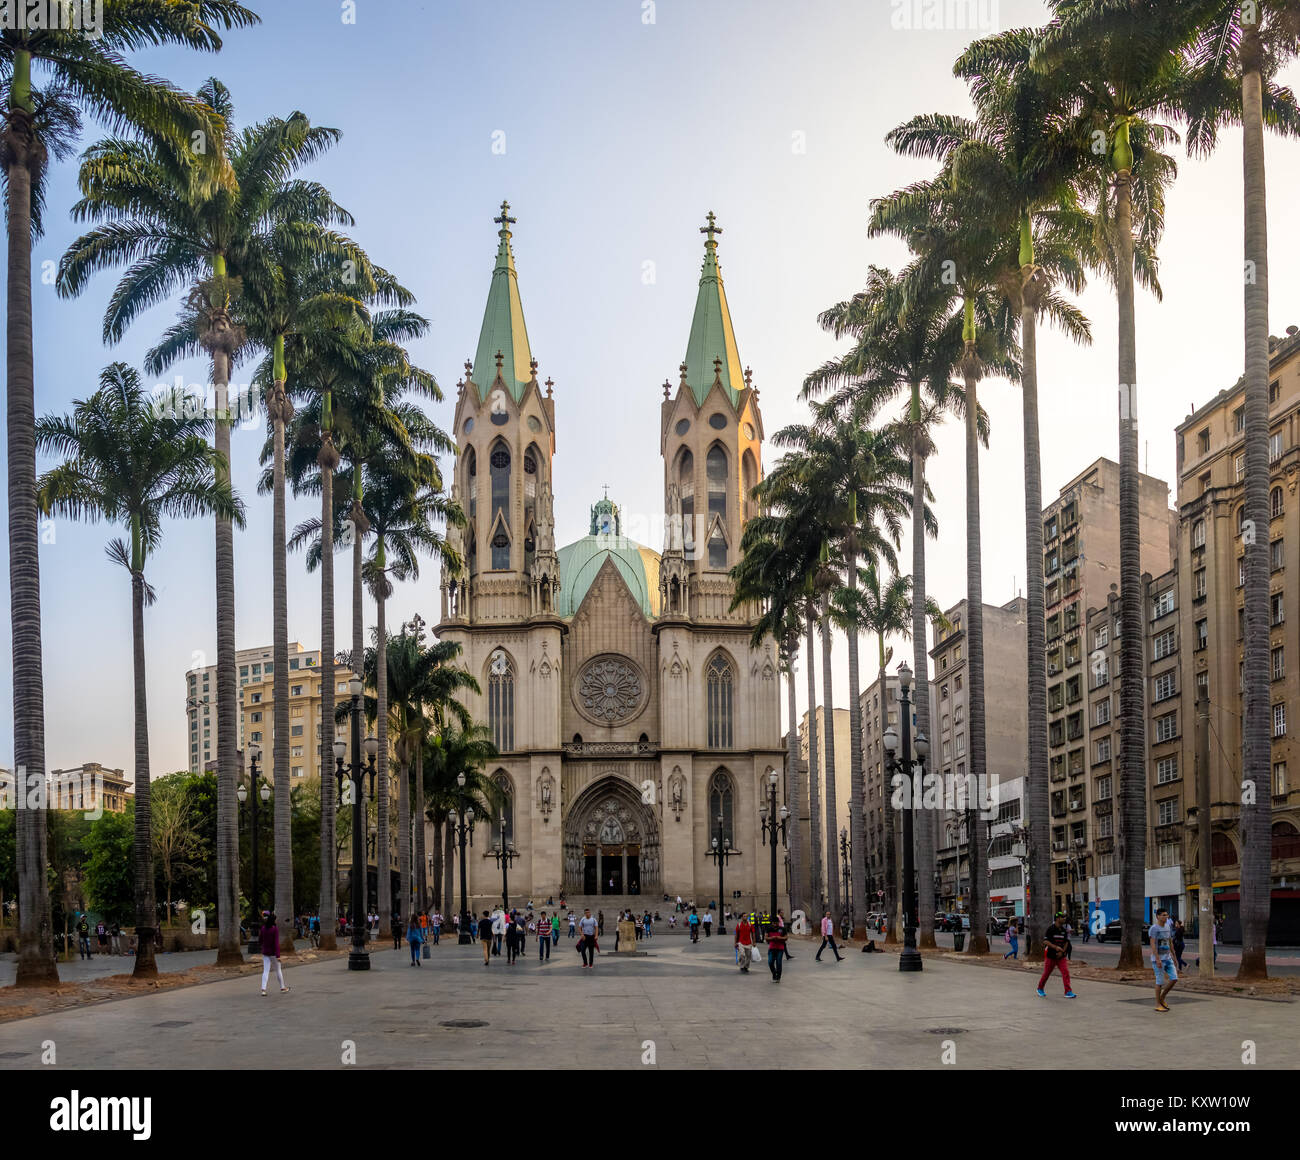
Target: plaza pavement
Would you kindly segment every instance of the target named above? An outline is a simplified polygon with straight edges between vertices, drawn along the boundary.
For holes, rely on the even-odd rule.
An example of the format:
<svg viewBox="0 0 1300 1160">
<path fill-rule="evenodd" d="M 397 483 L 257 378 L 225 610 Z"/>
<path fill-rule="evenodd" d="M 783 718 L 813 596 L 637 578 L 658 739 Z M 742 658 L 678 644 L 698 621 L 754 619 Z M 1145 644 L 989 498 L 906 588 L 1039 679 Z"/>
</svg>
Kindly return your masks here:
<svg viewBox="0 0 1300 1160">
<path fill-rule="evenodd" d="M 959 1068 L 1240 1069 L 1243 1040 L 1255 1042 L 1259 1068 L 1300 1068 L 1300 1006 L 1293 1002 L 1171 995 L 1171 1014 L 1156 1014 L 1150 992 L 1133 986 L 1079 982 L 1079 999 L 1065 1000 L 1055 975 L 1046 1001 L 1035 996 L 1033 975 L 927 959 L 923 973 L 901 975 L 894 954 L 812 958 L 817 944 L 796 940 L 782 983 L 773 984 L 764 964 L 741 976 L 734 966 L 730 939 L 654 939 L 634 959 L 602 954 L 593 970 L 584 970 L 567 936 L 541 966 L 530 938 L 527 956 L 512 967 L 499 957 L 484 969 L 480 949 L 445 940 L 418 969 L 409 966 L 408 951 L 375 950 L 370 972 L 348 972 L 344 958 L 287 968 L 288 994 L 260 995 L 257 975 L 60 1011 L 0 1025 L 0 1069 L 38 1068 L 43 1040 L 55 1041 L 59 1068 L 332 1068 L 341 1066 L 347 1040 L 355 1044 L 355 1066 L 367 1069 L 643 1068 L 652 1043 L 656 1067 L 677 1069 L 828 1068 L 922 1069 L 943 1066 L 941 1055 L 950 1043 Z M 449 1021 L 470 1021 L 480 1026 L 445 1026 Z"/>
</svg>

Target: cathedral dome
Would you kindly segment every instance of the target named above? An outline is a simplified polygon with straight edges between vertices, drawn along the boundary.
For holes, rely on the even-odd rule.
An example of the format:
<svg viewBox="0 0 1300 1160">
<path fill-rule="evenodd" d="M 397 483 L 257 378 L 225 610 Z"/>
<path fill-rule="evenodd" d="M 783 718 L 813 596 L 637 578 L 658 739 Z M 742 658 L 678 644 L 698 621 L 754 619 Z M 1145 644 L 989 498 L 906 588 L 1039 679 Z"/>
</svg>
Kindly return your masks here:
<svg viewBox="0 0 1300 1160">
<path fill-rule="evenodd" d="M 658 553 L 621 535 L 620 509 L 606 497 L 591 508 L 590 534 L 558 549 L 561 588 L 557 602 L 557 613 L 567 619 L 575 614 L 607 558 L 611 559 L 647 618 L 657 617 L 660 611 L 659 576 L 660 557 Z"/>
</svg>

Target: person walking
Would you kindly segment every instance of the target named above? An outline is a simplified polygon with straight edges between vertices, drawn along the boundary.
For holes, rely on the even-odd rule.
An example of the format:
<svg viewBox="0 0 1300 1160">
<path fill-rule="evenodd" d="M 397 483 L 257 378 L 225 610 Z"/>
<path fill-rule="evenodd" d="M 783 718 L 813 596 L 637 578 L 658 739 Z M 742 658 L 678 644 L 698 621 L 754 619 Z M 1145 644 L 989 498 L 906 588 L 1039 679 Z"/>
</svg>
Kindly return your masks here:
<svg viewBox="0 0 1300 1160">
<path fill-rule="evenodd" d="M 773 925 L 767 935 L 768 951 L 768 965 L 774 982 L 780 982 L 782 975 L 783 962 L 786 952 L 786 935 L 783 928 Z"/>
<path fill-rule="evenodd" d="M 493 921 L 490 911 L 484 910 L 478 925 L 478 931 L 479 941 L 482 947 L 485 967 L 489 966 L 493 945 Z"/>
<path fill-rule="evenodd" d="M 1004 960 L 1008 958 L 1012 958 L 1018 960 L 1019 938 L 1019 928 L 1014 920 L 1008 923 L 1007 929 L 1004 935 L 1004 941 L 1009 945 L 1010 949 L 1003 956 Z"/>
<path fill-rule="evenodd" d="M 702 919 L 702 923 L 706 937 L 711 937 L 712 923 L 712 911 L 707 908 Z"/>
<path fill-rule="evenodd" d="M 77 923 L 75 929 L 78 937 L 79 957 L 86 960 L 91 959 L 90 932 L 90 926 L 84 912 Z"/>
<path fill-rule="evenodd" d="M 506 927 L 504 938 L 508 965 L 512 966 L 519 952 L 519 937 L 517 925 L 511 916 L 506 916 Z"/>
<path fill-rule="evenodd" d="M 281 964 L 278 928 L 275 914 L 265 910 L 262 915 L 262 923 L 260 935 L 260 946 L 262 957 L 261 995 L 266 996 L 271 965 L 273 960 L 281 993 L 290 991 L 285 983 Z"/>
<path fill-rule="evenodd" d="M 560 939 L 560 915 L 557 910 L 552 917 L 552 939 L 553 945 L 557 947 Z"/>
<path fill-rule="evenodd" d="M 577 921 L 572 911 L 569 911 L 567 916 L 568 922 L 568 937 L 571 939 L 575 938 L 576 934 L 576 925 Z"/>
<path fill-rule="evenodd" d="M 747 973 L 753 959 L 753 934 L 752 929 L 746 917 L 742 915 L 736 924 L 733 942 L 736 950 L 738 964 L 741 973 Z"/>
<path fill-rule="evenodd" d="M 598 948 L 597 937 L 598 924 L 588 908 L 584 912 L 583 918 L 577 921 L 577 926 L 581 934 L 578 944 L 578 948 L 582 958 L 582 964 L 584 968 L 594 968 L 594 957 Z"/>
<path fill-rule="evenodd" d="M 549 961 L 552 942 L 551 935 L 551 922 L 545 911 L 542 911 L 538 922 L 538 946 L 539 962 Z"/>
<path fill-rule="evenodd" d="M 644 939 L 649 940 L 652 936 L 652 920 L 648 909 L 643 916 L 642 923 L 644 931 Z"/>
<path fill-rule="evenodd" d="M 822 954 L 828 944 L 834 953 L 837 962 L 842 961 L 843 956 L 841 955 L 834 939 L 834 927 L 829 910 L 825 910 L 821 924 L 821 931 L 823 939 L 821 946 L 815 957 L 815 961 L 820 962 Z"/>
<path fill-rule="evenodd" d="M 1065 916 L 1063 912 L 1058 912 L 1053 923 L 1045 930 L 1044 961 L 1044 968 L 1039 980 L 1036 993 L 1040 997 L 1046 997 L 1044 987 L 1053 969 L 1059 969 L 1063 980 L 1066 998 L 1077 998 L 1072 990 L 1067 961 L 1067 950 L 1068 938 L 1064 922 Z"/>
<path fill-rule="evenodd" d="M 121 940 L 121 928 L 120 923 L 114 922 L 111 927 L 111 939 L 112 955 L 122 955 Z"/>
<path fill-rule="evenodd" d="M 391 930 L 393 941 L 393 950 L 399 949 L 403 931 L 403 924 L 398 913 L 394 912 L 391 923 Z M 412 915 L 412 920 L 418 928 L 418 920 Z"/>
<path fill-rule="evenodd" d="M 1172 942 L 1175 960 L 1179 970 L 1185 970 L 1186 966 L 1183 955 L 1185 948 L 1185 928 L 1181 919 L 1175 919 L 1173 925 L 1174 929 Z"/>
<path fill-rule="evenodd" d="M 597 911 L 597 918 L 598 932 L 599 936 L 604 937 L 604 932 L 605 920 L 602 909 Z"/>
<path fill-rule="evenodd" d="M 439 945 L 441 929 L 443 924 L 443 917 L 440 911 L 436 910 L 431 920 L 433 944 L 435 946 Z"/>
<path fill-rule="evenodd" d="M 1156 911 L 1156 921 L 1150 926 L 1148 934 L 1151 951 L 1151 960 L 1155 978 L 1156 1011 L 1162 1013 L 1170 1011 L 1166 998 L 1178 981 L 1177 968 L 1174 962 L 1172 944 L 1175 926 L 1169 921 L 1167 910 L 1162 908 Z"/>
<path fill-rule="evenodd" d="M 688 920 L 690 935 L 692 943 L 698 943 L 699 937 L 700 918 L 696 910 L 692 907 Z"/>
<path fill-rule="evenodd" d="M 106 924 L 101 920 L 96 925 L 96 937 L 100 955 L 108 954 L 108 929 Z"/>
<path fill-rule="evenodd" d="M 315 948 L 319 948 L 321 936 L 321 928 L 319 915 L 314 913 L 311 918 L 310 927 L 310 937 L 311 945 Z"/>
<path fill-rule="evenodd" d="M 413 916 L 407 926 L 405 934 L 410 948 L 411 966 L 422 966 L 421 955 L 421 949 L 425 939 L 424 932 L 420 926 L 418 920 Z M 400 932 L 400 925 L 394 929 Z"/>
</svg>

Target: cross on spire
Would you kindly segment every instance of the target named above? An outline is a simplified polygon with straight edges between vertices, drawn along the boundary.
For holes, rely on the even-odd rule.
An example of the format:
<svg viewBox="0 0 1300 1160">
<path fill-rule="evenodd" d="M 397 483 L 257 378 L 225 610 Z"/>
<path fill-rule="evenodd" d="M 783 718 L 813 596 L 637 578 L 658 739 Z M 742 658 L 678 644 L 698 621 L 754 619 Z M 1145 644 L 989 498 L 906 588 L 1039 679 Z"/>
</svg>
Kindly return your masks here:
<svg viewBox="0 0 1300 1160">
<path fill-rule="evenodd" d="M 608 495 L 609 485 L 603 485 L 604 493 L 604 498 L 608 500 Z"/>
<path fill-rule="evenodd" d="M 510 225 L 517 223 L 517 219 L 513 217 L 509 216 L 509 205 L 508 201 L 503 200 L 501 207 L 501 215 L 493 219 L 494 223 L 501 225 L 501 234 L 508 234 Z"/>
<path fill-rule="evenodd" d="M 706 216 L 707 225 L 700 228 L 699 232 L 707 234 L 706 246 L 711 247 L 716 246 L 715 234 L 719 234 L 723 232 L 721 227 L 717 227 L 715 215 L 711 210 Z"/>
</svg>

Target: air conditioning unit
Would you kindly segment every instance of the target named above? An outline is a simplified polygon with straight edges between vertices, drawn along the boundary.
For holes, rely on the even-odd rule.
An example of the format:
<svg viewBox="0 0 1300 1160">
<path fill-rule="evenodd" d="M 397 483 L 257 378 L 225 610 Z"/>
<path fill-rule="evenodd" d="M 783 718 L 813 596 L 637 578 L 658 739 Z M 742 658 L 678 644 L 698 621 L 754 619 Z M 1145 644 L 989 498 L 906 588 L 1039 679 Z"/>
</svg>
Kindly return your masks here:
<svg viewBox="0 0 1300 1160">
<path fill-rule="evenodd" d="M 1062 841 L 1054 841 L 1052 844 L 1052 848 L 1054 852 L 1063 852 L 1065 848 L 1065 843 Z"/>
<path fill-rule="evenodd" d="M 1059 666 L 1055 664 L 1049 664 L 1048 669 L 1049 675 L 1056 675 L 1059 671 Z"/>
</svg>

